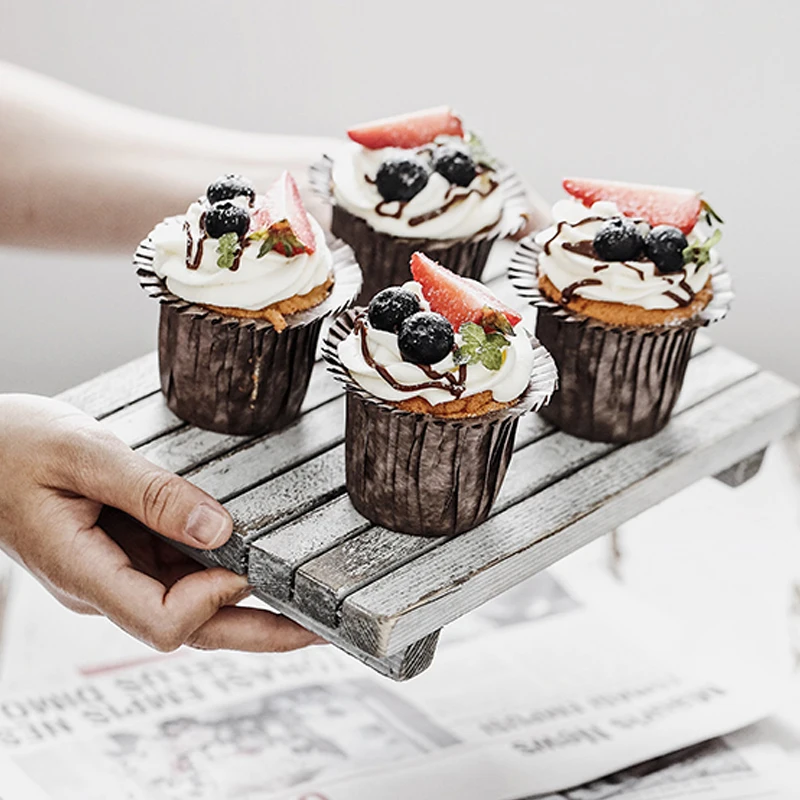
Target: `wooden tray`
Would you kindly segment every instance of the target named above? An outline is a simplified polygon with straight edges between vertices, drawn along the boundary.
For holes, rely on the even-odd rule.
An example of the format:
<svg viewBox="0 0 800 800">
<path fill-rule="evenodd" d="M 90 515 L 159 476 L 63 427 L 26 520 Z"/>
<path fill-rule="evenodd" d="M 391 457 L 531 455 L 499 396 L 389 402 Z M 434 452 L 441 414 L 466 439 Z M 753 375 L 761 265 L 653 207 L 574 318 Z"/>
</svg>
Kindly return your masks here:
<svg viewBox="0 0 800 800">
<path fill-rule="evenodd" d="M 712 475 L 735 487 L 757 472 L 766 445 L 795 429 L 800 418 L 800 389 L 700 335 L 675 414 L 669 426 L 654 438 L 622 447 L 579 440 L 557 431 L 534 413 L 521 419 L 514 458 L 491 518 L 479 528 L 455 538 L 417 538 L 373 526 L 353 509 L 344 490 L 343 427 L 344 405 L 340 387 L 318 362 L 300 420 L 284 431 L 256 438 L 227 436 L 190 427 L 167 410 L 160 393 L 155 352 L 59 395 L 98 419 L 150 460 L 182 475 L 223 502 L 235 520 L 234 536 L 226 546 L 207 554 L 191 551 L 198 560 L 248 574 L 257 596 L 383 674 L 397 680 L 411 678 L 430 666 L 441 627 L 702 477 Z M 513 291 L 503 277 L 489 282 L 498 294 L 513 301 Z"/>
</svg>

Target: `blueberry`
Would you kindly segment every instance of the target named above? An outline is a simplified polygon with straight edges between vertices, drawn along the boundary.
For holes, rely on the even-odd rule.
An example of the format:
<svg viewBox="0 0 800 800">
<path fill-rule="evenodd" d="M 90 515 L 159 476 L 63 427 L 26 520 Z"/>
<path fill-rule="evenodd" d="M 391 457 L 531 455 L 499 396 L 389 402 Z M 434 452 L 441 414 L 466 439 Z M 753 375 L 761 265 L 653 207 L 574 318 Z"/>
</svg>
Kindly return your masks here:
<svg viewBox="0 0 800 800">
<path fill-rule="evenodd" d="M 641 255 L 643 247 L 643 239 L 636 225 L 632 220 L 621 217 L 614 217 L 604 222 L 593 241 L 594 250 L 599 258 L 606 261 L 620 261 L 635 260 Z"/>
<path fill-rule="evenodd" d="M 476 176 L 476 167 L 474 161 L 468 153 L 449 146 L 443 146 L 438 148 L 433 157 L 433 168 L 453 184 L 464 187 L 468 186 Z"/>
<path fill-rule="evenodd" d="M 646 255 L 656 266 L 661 273 L 672 273 L 681 271 L 684 267 L 683 251 L 689 246 L 686 237 L 680 229 L 667 225 L 660 225 L 653 228 L 646 238 L 644 243 Z"/>
<path fill-rule="evenodd" d="M 224 201 L 214 205 L 205 213 L 204 222 L 204 227 L 208 237 L 212 239 L 218 239 L 225 234 L 231 232 L 236 233 L 241 239 L 247 232 L 250 225 L 250 216 L 247 210 L 229 201 Z"/>
<path fill-rule="evenodd" d="M 208 186 L 206 193 L 207 200 L 212 205 L 220 201 L 232 199 L 239 197 L 247 197 L 251 203 L 255 200 L 255 191 L 249 180 L 239 175 L 229 174 L 219 178 Z"/>
<path fill-rule="evenodd" d="M 421 159 L 414 157 L 396 157 L 387 160 L 381 164 L 376 175 L 376 187 L 385 201 L 409 201 L 419 193 L 427 185 L 429 174 L 428 168 Z"/>
<path fill-rule="evenodd" d="M 441 315 L 433 312 L 420 311 L 407 318 L 401 325 L 398 337 L 398 345 L 403 359 L 412 363 L 429 365 L 437 363 L 443 359 L 452 352 L 454 345 L 454 330 L 449 321 Z"/>
<path fill-rule="evenodd" d="M 368 307 L 368 315 L 369 321 L 373 328 L 394 333 L 398 332 L 400 326 L 406 318 L 420 311 L 420 304 L 416 295 L 409 291 L 398 287 L 390 287 L 384 289 L 374 296 Z"/>
</svg>

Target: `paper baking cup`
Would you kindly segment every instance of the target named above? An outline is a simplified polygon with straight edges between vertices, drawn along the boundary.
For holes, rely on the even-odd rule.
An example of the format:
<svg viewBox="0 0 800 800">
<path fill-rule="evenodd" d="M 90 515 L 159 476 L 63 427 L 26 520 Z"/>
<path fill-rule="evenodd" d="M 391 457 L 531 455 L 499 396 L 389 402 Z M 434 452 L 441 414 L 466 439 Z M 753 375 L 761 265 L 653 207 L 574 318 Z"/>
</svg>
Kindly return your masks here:
<svg viewBox="0 0 800 800">
<path fill-rule="evenodd" d="M 501 168 L 497 174 L 504 200 L 502 218 L 492 227 L 471 237 L 452 239 L 436 239 L 400 237 L 377 231 L 364 220 L 348 212 L 336 203 L 333 195 L 331 173 L 333 162 L 326 156 L 310 168 L 310 182 L 315 193 L 325 202 L 332 206 L 331 232 L 352 246 L 364 274 L 364 283 L 357 302 L 364 305 L 383 288 L 404 283 L 411 278 L 409 267 L 411 256 L 415 251 L 422 251 L 457 274 L 479 280 L 495 240 L 515 234 L 524 223 L 524 216 L 527 212 L 527 201 L 524 186 L 516 174 L 507 168 Z"/>
<path fill-rule="evenodd" d="M 345 437 L 347 490 L 354 507 L 371 522 L 402 533 L 434 537 L 458 534 L 477 526 L 487 518 L 504 479 L 511 458 L 519 417 L 527 411 L 538 409 L 552 394 L 556 381 L 555 363 L 545 349 L 535 343 L 534 367 L 528 388 L 515 405 L 476 418 L 444 419 L 430 415 L 405 411 L 370 394 L 354 382 L 338 356 L 338 344 L 352 331 L 357 312 L 349 311 L 340 316 L 331 327 L 323 344 L 322 352 L 334 377 L 344 384 L 347 394 L 346 432 Z"/>
<path fill-rule="evenodd" d="M 536 336 L 552 355 L 559 369 L 559 386 L 542 415 L 563 431 L 582 438 L 600 442 L 627 443 L 652 436 L 667 424 L 681 389 L 697 329 L 722 319 L 727 314 L 733 297 L 730 278 L 722 264 L 715 267 L 711 274 L 712 301 L 694 317 L 664 326 L 636 327 L 614 326 L 572 312 L 547 297 L 539 288 L 538 259 L 542 248 L 529 237 L 518 244 L 509 267 L 509 277 L 520 295 L 537 308 Z"/>
<path fill-rule="evenodd" d="M 361 286 L 361 274 L 351 248 L 340 240 L 328 241 L 333 257 L 333 285 L 326 301 L 312 308 L 286 317 L 287 328 L 279 334 L 268 320 L 233 317 L 182 299 L 167 290 L 165 281 L 153 271 L 154 248 L 149 238 L 141 243 L 133 258 L 142 289 L 161 303 L 159 338 L 159 357 L 161 384 L 168 407 L 183 420 L 205 429 L 229 434 L 252 435 L 283 428 L 297 418 L 308 387 L 323 320 L 339 313 L 351 305 Z"/>
</svg>

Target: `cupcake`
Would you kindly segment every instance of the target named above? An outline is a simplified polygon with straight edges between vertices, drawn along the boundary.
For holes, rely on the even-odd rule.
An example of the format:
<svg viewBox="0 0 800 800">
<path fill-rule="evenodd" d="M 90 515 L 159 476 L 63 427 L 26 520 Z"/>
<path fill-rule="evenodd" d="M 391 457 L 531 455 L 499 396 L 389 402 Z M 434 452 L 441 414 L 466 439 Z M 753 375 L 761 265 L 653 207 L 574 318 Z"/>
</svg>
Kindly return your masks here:
<svg viewBox="0 0 800 800">
<path fill-rule="evenodd" d="M 699 194 L 689 190 L 568 178 L 562 184 L 572 198 L 559 201 L 553 208 L 554 226 L 519 244 L 512 262 L 511 279 L 538 309 L 536 335 L 554 356 L 559 370 L 559 387 L 542 415 L 566 432 L 589 440 L 627 443 L 651 436 L 666 426 L 679 393 L 697 329 L 725 317 L 732 298 L 730 282 L 717 251 L 721 220 Z"/>
<path fill-rule="evenodd" d="M 473 133 L 465 131 L 460 118 L 445 106 L 369 123 L 348 130 L 351 142 L 335 155 L 312 167 L 311 180 L 319 195 L 332 205 L 332 232 L 352 246 L 365 276 L 360 302 L 365 303 L 382 288 L 404 282 L 412 253 L 423 250 L 448 265 L 452 272 L 479 279 L 494 241 L 520 230 L 526 215 L 525 193 L 519 180 L 507 169 L 500 167 Z"/>
<path fill-rule="evenodd" d="M 354 507 L 372 522 L 400 532 L 430 536 L 452 535 L 471 529 L 486 519 L 503 481 L 511 457 L 519 415 L 539 407 L 550 395 L 555 385 L 555 367 L 549 355 L 523 329 L 520 315 L 497 299 L 483 285 L 454 274 L 419 252 L 410 259 L 414 281 L 381 290 L 366 308 L 345 313 L 332 327 L 322 351 L 334 374 L 347 388 L 346 435 L 346 487 Z"/>
<path fill-rule="evenodd" d="M 163 220 L 140 246 L 133 259 L 143 287 L 161 302 L 159 353 L 161 383 L 168 407 L 180 418 L 205 429 L 231 434 L 251 435 L 282 428 L 298 416 L 313 366 L 322 321 L 349 306 L 360 288 L 360 273 L 350 248 L 338 241 L 327 242 L 320 224 L 306 213 L 293 177 L 287 171 L 262 195 L 257 195 L 249 180 L 229 174 L 208 186 L 206 195 L 191 204 L 185 214 Z"/>
</svg>

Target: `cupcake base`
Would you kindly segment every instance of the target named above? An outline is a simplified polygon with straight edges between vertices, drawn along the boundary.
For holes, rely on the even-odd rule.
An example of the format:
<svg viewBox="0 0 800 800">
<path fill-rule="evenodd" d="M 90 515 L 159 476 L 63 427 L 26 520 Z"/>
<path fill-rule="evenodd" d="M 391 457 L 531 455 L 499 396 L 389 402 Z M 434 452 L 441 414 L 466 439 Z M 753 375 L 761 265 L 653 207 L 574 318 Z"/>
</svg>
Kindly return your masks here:
<svg viewBox="0 0 800 800">
<path fill-rule="evenodd" d="M 162 305 L 159 334 L 159 359 L 162 390 L 171 411 L 187 422 L 208 430 L 237 435 L 253 435 L 282 428 L 298 417 L 311 375 L 323 317 L 305 325 L 286 329 L 279 333 L 272 326 L 256 326 L 232 317 L 228 326 L 237 330 L 223 331 L 218 315 L 189 312 L 171 305 Z"/>
<path fill-rule="evenodd" d="M 164 279 L 154 272 L 155 249 L 149 237 L 140 244 L 133 257 L 141 287 L 161 304 L 159 339 L 159 358 L 162 390 L 171 411 L 189 423 L 208 430 L 233 435 L 256 435 L 283 428 L 297 418 L 307 390 L 316 355 L 317 345 L 324 321 L 348 308 L 361 287 L 361 272 L 350 247 L 340 240 L 331 239 L 327 242 L 332 256 L 332 281 L 323 287 L 319 302 L 281 318 L 277 327 L 267 319 L 225 313 L 223 309 L 192 303 L 171 293 Z M 311 298 L 306 297 L 300 305 L 309 306 Z"/>
<path fill-rule="evenodd" d="M 541 247 L 529 238 L 518 244 L 509 268 L 509 276 L 516 289 L 537 309 L 536 336 L 552 355 L 559 370 L 559 387 L 541 415 L 565 432 L 588 440 L 615 443 L 627 443 L 651 437 L 667 424 L 681 389 L 697 329 L 722 319 L 727 313 L 733 296 L 729 275 L 722 264 L 715 266 L 711 275 L 707 303 L 690 317 L 677 319 L 666 325 L 631 326 L 608 323 L 577 313 L 552 299 L 541 287 L 538 263 Z"/>
<path fill-rule="evenodd" d="M 538 308 L 536 336 L 551 353 L 559 368 L 559 386 L 548 405 L 541 410 L 542 416 L 565 432 L 587 440 L 617 443 L 632 442 L 652 436 L 667 424 L 682 386 L 697 328 L 668 328 L 655 332 L 631 332 L 612 329 L 592 323 L 566 319 L 545 308 Z"/>
<path fill-rule="evenodd" d="M 365 221 L 339 206 L 333 205 L 331 230 L 334 235 L 350 244 L 363 271 L 364 283 L 356 304 L 366 305 L 376 293 L 387 287 L 404 283 L 411 280 L 409 265 L 413 252 L 421 251 L 459 275 L 479 280 L 497 235 L 485 236 L 477 235 L 470 238 L 438 240 L 419 238 L 401 238 L 377 231 Z"/>
<path fill-rule="evenodd" d="M 373 523 L 404 533 L 433 537 L 454 535 L 471 529 L 487 519 L 503 481 L 512 455 L 518 420 L 523 413 L 540 408 L 552 394 L 556 381 L 555 363 L 545 348 L 534 342 L 534 361 L 529 384 L 520 397 L 498 409 L 475 417 L 447 418 L 404 410 L 367 392 L 355 382 L 339 358 L 338 347 L 353 329 L 358 311 L 348 311 L 338 317 L 327 335 L 321 350 L 332 374 L 344 385 L 347 392 L 346 447 L 346 487 L 354 507 Z"/>
<path fill-rule="evenodd" d="M 519 416 L 499 413 L 480 419 L 451 421 L 394 410 L 348 391 L 346 430 L 346 487 L 354 507 L 373 522 L 395 531 L 433 537 L 452 535 L 466 531 L 486 520 L 501 486 L 511 459 Z"/>
</svg>

